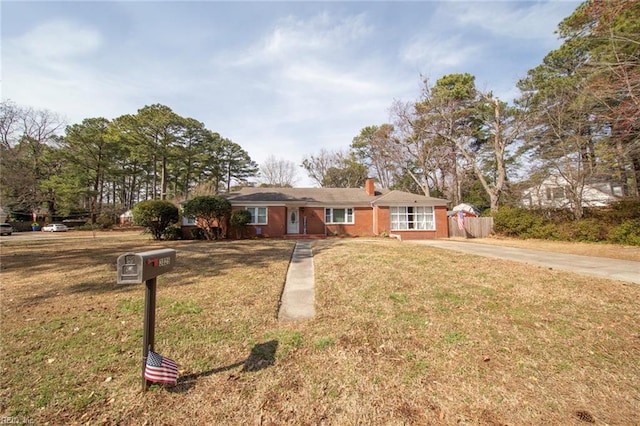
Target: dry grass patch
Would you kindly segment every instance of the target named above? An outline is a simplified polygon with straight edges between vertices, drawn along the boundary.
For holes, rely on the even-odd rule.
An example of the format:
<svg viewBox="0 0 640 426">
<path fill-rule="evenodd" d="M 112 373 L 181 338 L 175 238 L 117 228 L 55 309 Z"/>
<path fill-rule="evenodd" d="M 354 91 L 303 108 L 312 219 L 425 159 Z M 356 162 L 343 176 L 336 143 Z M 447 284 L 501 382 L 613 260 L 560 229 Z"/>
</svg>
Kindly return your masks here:
<svg viewBox="0 0 640 426">
<path fill-rule="evenodd" d="M 178 424 L 580 424 L 592 420 L 600 424 L 636 424 L 640 422 L 640 322 L 638 286 L 385 240 L 327 240 L 314 243 L 317 318 L 305 322 L 277 323 L 277 306 L 293 244 L 287 241 L 195 242 L 163 243 L 179 251 L 176 271 L 159 279 L 156 349 L 180 363 L 180 383 L 174 387 L 155 387 L 145 394 L 139 393 L 143 286 L 116 287 L 114 262 L 121 252 L 147 250 L 156 243 L 141 240 L 3 244 L 2 281 L 3 415 L 27 417 L 37 423 Z"/>
</svg>

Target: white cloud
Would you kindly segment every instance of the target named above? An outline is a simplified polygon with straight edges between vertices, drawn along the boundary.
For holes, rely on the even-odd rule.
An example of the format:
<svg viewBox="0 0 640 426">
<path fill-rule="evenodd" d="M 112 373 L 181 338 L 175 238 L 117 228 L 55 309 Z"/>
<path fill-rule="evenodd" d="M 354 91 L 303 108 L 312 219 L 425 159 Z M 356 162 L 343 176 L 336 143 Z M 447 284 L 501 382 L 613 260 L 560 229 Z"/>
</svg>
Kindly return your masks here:
<svg viewBox="0 0 640 426">
<path fill-rule="evenodd" d="M 103 37 L 99 32 L 91 28 L 69 21 L 56 20 L 40 24 L 22 35 L 3 40 L 3 92 L 3 98 L 15 100 L 24 105 L 58 112 L 70 123 L 78 122 L 85 118 L 101 115 L 110 118 L 120 115 L 128 99 L 128 95 L 136 92 L 139 88 L 121 79 L 108 70 L 103 70 L 92 64 L 93 57 L 103 46 Z"/>
<path fill-rule="evenodd" d="M 384 114 L 395 93 L 394 85 L 398 83 L 404 87 L 406 81 L 391 77 L 387 73 L 387 66 L 380 58 L 363 56 L 355 52 L 369 41 L 375 30 L 367 20 L 367 14 L 338 15 L 322 12 L 305 19 L 291 15 L 282 18 L 246 48 L 216 56 L 213 60 L 214 68 L 226 75 L 242 73 L 248 77 L 243 87 L 237 87 L 236 93 L 251 91 L 251 95 L 256 104 L 247 106 L 248 111 L 255 111 L 253 118 L 257 134 L 253 136 L 244 130 L 243 135 L 248 139 L 257 139 L 265 134 L 265 128 L 273 129 L 274 134 L 288 134 L 291 126 L 323 129 L 309 132 L 305 137 L 304 144 L 293 147 L 288 153 L 294 152 L 301 155 L 310 148 L 339 143 L 348 145 L 352 137 L 361 129 L 343 128 L 345 121 L 366 117 L 373 121 L 377 115 Z M 331 141 L 322 135 L 326 128 L 335 135 Z M 351 135 L 346 139 L 342 139 L 345 132 Z"/>
<path fill-rule="evenodd" d="M 505 2 L 492 2 L 491 7 L 487 7 L 486 3 L 478 2 L 452 3 L 450 10 L 450 19 L 463 27 L 480 28 L 488 32 L 499 36 L 527 40 L 547 40 L 551 42 L 555 40 L 554 32 L 559 22 L 571 13 L 576 7 L 575 2 L 563 2 L 559 1 L 543 2 Z"/>
<path fill-rule="evenodd" d="M 225 52 L 214 57 L 214 63 L 218 66 L 255 66 L 278 63 L 302 57 L 332 57 L 342 51 L 351 42 L 359 40 L 371 33 L 372 28 L 366 21 L 366 16 L 362 14 L 344 17 L 338 17 L 326 12 L 322 12 L 307 20 L 290 15 L 277 21 L 271 31 L 253 44 L 241 51 Z"/>
<path fill-rule="evenodd" d="M 331 67 L 324 64 L 304 63 L 294 63 L 284 68 L 283 73 L 283 77 L 292 82 L 308 85 L 308 89 L 320 88 L 319 91 L 325 92 L 329 90 L 332 92 L 365 94 L 370 95 L 376 88 L 372 83 L 363 78 L 363 76 L 358 74 L 358 70 L 338 70 L 336 66 Z"/>
<path fill-rule="evenodd" d="M 21 51 L 26 55 L 36 59 L 41 59 L 45 60 L 71 58 L 89 54 L 99 49 L 102 44 L 102 38 L 99 32 L 93 29 L 78 25 L 69 21 L 52 21 L 39 25 L 21 37 L 11 40 L 7 40 L 10 46 Z"/>
<path fill-rule="evenodd" d="M 430 72 L 437 73 L 445 69 L 458 66 L 473 59 L 476 55 L 480 54 L 480 47 L 476 45 L 471 45 L 463 40 L 458 36 L 448 37 L 432 34 L 423 34 L 414 38 L 406 45 L 402 49 L 400 53 L 400 58 L 405 62 L 411 65 L 423 66 L 427 66 Z"/>
</svg>

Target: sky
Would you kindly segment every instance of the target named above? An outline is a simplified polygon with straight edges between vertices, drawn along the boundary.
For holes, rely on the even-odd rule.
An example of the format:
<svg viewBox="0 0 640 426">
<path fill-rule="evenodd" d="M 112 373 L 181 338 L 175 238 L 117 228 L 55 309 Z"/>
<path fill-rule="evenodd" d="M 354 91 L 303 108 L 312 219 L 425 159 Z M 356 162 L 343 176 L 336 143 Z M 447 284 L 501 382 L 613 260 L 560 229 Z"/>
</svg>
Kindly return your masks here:
<svg viewBox="0 0 640 426">
<path fill-rule="evenodd" d="M 391 122 L 391 106 L 395 101 L 408 102 L 418 99 L 425 78 L 432 83 L 451 72 L 474 74 L 477 87 L 509 102 L 518 95 L 516 84 L 551 51 L 562 44 L 555 33 L 558 24 L 578 7 L 579 1 L 363 1 L 299 2 L 137 1 L 1 1 L 1 97 L 22 106 L 45 109 L 60 115 L 70 125 L 92 117 L 116 118 L 152 104 L 164 104 L 180 115 L 202 121 L 207 128 L 240 145 L 259 165 L 271 156 L 300 165 L 304 156 L 317 154 L 321 149 L 345 151 L 364 127 Z M 301 167 L 295 186 L 314 186 Z"/>
</svg>

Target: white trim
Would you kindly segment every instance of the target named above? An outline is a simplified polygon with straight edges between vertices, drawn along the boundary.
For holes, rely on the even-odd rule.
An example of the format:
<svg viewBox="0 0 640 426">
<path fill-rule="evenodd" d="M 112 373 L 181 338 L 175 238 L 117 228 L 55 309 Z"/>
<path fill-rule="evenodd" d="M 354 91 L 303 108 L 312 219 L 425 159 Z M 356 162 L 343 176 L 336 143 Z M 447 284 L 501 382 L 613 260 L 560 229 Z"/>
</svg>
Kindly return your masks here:
<svg viewBox="0 0 640 426">
<path fill-rule="evenodd" d="M 436 221 L 435 208 L 432 206 L 395 206 L 390 208 L 389 215 L 391 231 L 436 231 Z M 394 223 L 406 226 L 406 228 L 394 227 Z M 429 227 L 429 221 L 426 219 L 430 217 L 431 219 L 431 227 Z M 399 219 L 394 222 L 394 215 Z M 404 212 L 397 211 L 403 207 Z M 394 208 L 397 212 L 394 214 Z M 413 209 L 410 213 L 409 209 Z M 430 212 L 426 211 L 430 208 Z M 417 215 L 419 219 L 415 219 Z M 411 217 L 414 220 L 410 220 Z M 410 227 L 412 224 L 414 227 Z M 423 228 L 420 227 L 422 224 Z"/>
<path fill-rule="evenodd" d="M 324 220 L 326 224 L 331 225 L 351 225 L 355 224 L 355 208 L 351 207 L 324 207 Z M 333 210 L 345 210 L 345 222 L 334 222 L 334 217 Z M 330 216 L 330 221 L 327 221 L 327 211 L 329 210 L 331 211 Z M 350 215 L 352 220 L 348 221 L 349 215 L 348 210 L 351 210 Z"/>
<path fill-rule="evenodd" d="M 251 213 L 252 218 L 252 222 L 249 223 L 249 225 L 268 225 L 268 217 L 269 215 L 268 208 L 269 207 L 260 205 L 261 206 L 244 206 L 244 209 L 250 211 L 254 209 L 264 209 L 265 211 L 265 221 L 263 222 L 253 222 L 254 218 L 258 220 L 259 214 L 259 212 L 255 210 Z"/>
</svg>

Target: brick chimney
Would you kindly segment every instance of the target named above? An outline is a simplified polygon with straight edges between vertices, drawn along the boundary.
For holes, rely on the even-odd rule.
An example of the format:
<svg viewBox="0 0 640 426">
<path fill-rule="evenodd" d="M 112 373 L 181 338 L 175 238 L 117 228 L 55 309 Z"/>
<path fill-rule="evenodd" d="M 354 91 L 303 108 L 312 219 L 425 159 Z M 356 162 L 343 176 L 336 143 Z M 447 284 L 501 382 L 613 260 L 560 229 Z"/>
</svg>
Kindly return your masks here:
<svg viewBox="0 0 640 426">
<path fill-rule="evenodd" d="M 375 187 L 374 182 L 375 182 L 373 178 L 367 178 L 365 184 L 365 190 L 366 194 L 370 196 L 374 196 L 375 194 Z"/>
</svg>

